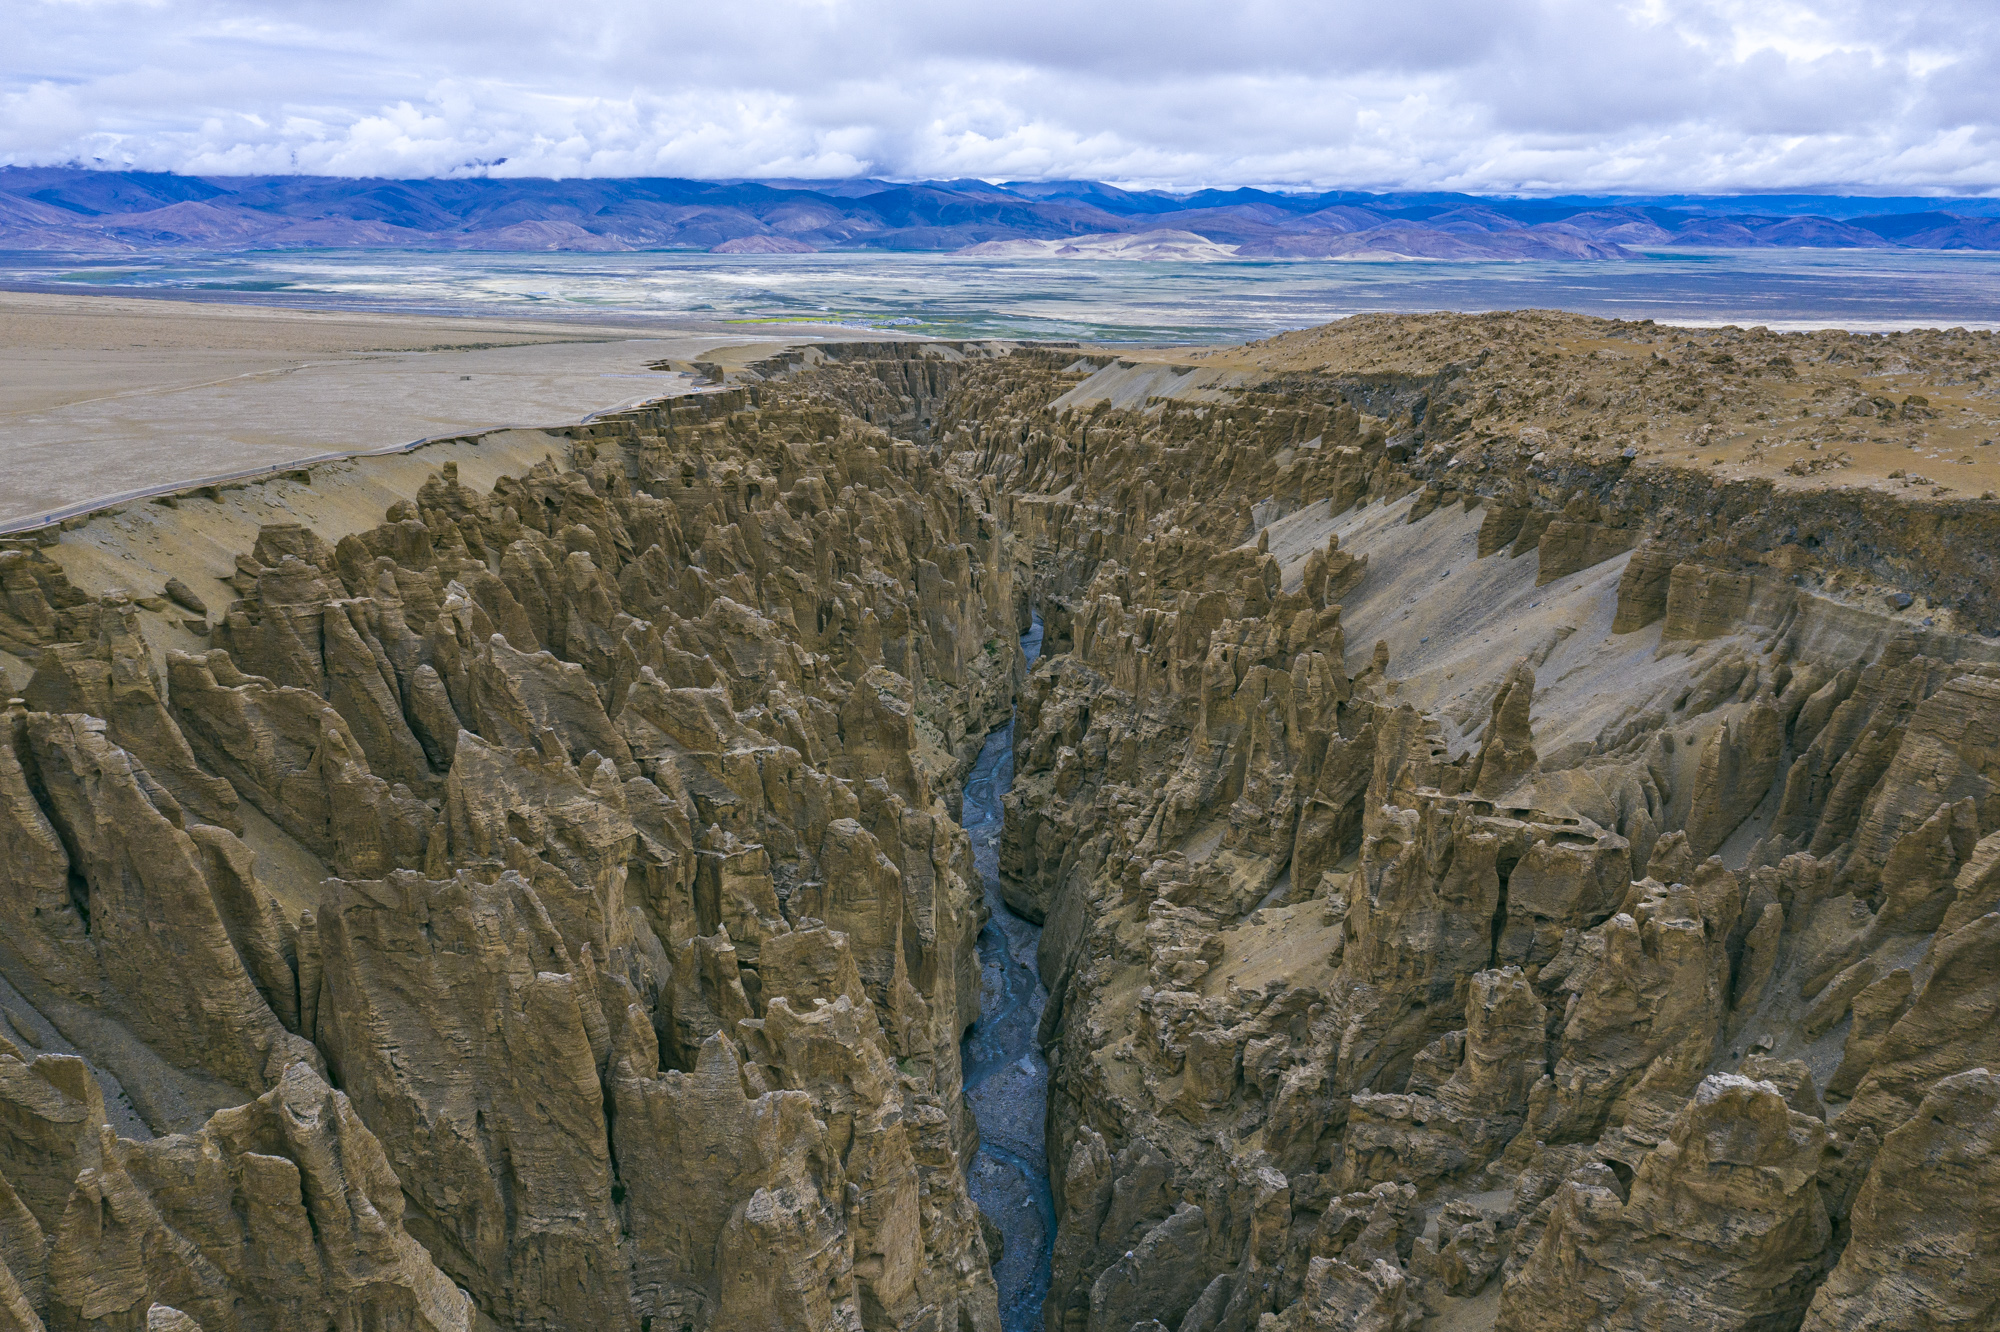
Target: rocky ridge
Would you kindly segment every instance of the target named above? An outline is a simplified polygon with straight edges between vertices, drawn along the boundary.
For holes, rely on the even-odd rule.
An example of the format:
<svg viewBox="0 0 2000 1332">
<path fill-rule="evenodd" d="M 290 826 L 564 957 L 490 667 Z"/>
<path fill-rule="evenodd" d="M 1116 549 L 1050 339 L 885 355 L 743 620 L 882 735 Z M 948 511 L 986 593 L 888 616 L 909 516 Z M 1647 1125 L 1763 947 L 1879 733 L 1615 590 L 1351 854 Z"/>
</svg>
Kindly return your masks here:
<svg viewBox="0 0 2000 1332">
<path fill-rule="evenodd" d="M 2000 678 L 1985 532 L 1992 504 L 1684 466 L 1638 444 L 1636 426 L 1676 414 L 1639 380 L 1617 404 L 1534 388 L 1555 341 L 1703 340 L 1680 330 L 1536 317 L 1366 320 L 1194 358 L 1141 394 L 1112 357 L 975 366 L 934 429 L 966 470 L 999 476 L 1050 641 L 1021 701 L 1001 874 L 1009 903 L 1044 923 L 1051 1169 L 1062 1223 L 1044 1326 L 1054 1329 L 1760 1328 L 1982 1325 L 2000 1316 L 2000 1293 L 1974 1257 L 2000 1239 L 1982 1166 L 1994 1053 L 1982 1025 L 2000 1002 L 1991 967 Z M 1877 352 L 1882 339 L 1719 332 L 1812 367 Z M 1984 378 L 1983 339 L 1959 375 L 1938 373 L 1960 335 L 1894 340 L 1938 395 Z M 1424 343 L 1471 351 L 1413 367 L 1382 363 Z"/>
<path fill-rule="evenodd" d="M 688 248 L 742 254 L 868 249 L 952 251 L 983 244 L 1083 240 L 1083 254 L 1116 255 L 1119 239 L 1167 229 L 1199 233 L 1192 255 L 1220 247 L 1249 256 L 1319 259 L 1358 255 L 1451 258 L 1622 259 L 1635 247 L 1993 250 L 2000 247 L 2000 229 L 1980 199 L 1878 199 L 1819 196 L 1812 203 L 1827 214 L 1796 214 L 1800 199 L 1614 197 L 1567 201 L 1459 195 L 1204 189 L 1190 194 L 1125 190 L 1095 181 L 886 181 L 469 178 L 440 182 L 405 180 L 386 191 L 371 181 L 329 177 L 204 177 L 88 168 L 0 166 L 0 239 L 14 249 L 115 253 L 182 247 L 215 250 L 291 247 L 618 251 Z"/>
<path fill-rule="evenodd" d="M 1018 707 L 999 873 L 1008 905 L 1041 924 L 1050 1170 L 1059 1220 L 1044 1327 L 1105 1332 L 1504 1327 L 1745 1329 L 1980 1326 L 2000 1315 L 1991 1139 L 2000 1131 L 2000 648 L 1989 557 L 1993 504 L 1906 487 L 1834 489 L 1834 474 L 1695 467 L 1631 441 L 1710 404 L 1832 376 L 1882 342 L 1514 316 L 1357 321 L 1248 348 L 1144 363 L 1070 349 L 862 343 L 775 356 L 724 387 L 551 436 L 564 454 L 469 484 L 453 461 L 364 521 L 292 485 L 220 570 L 203 548 L 168 585 L 115 590 L 86 525 L 0 550 L 0 663 L 18 693 L 1 753 L 0 1328 L 278 1328 L 328 1308 L 358 1328 L 997 1328 L 999 1303 L 964 1169 L 978 1138 L 963 1101 L 958 1040 L 977 1019 L 979 902 L 957 794 L 985 735 Z M 1888 344 L 1910 378 L 1883 433 L 1928 447 L 1934 402 L 1976 413 L 1986 344 L 1939 333 Z M 1688 340 L 1723 387 L 1590 360 L 1560 396 L 1537 386 L 1552 346 L 1660 350 Z M 1023 679 L 1015 635 L 1041 615 L 1044 655 Z M 231 497 L 182 496 L 151 518 L 174 524 Z"/>
<path fill-rule="evenodd" d="M 322 533 L 306 522 L 265 522 L 213 611 L 183 580 L 165 596 L 82 592 L 63 569 L 68 543 L 18 542 L 4 553 L 9 652 L 34 664 L 0 744 L 8 1041 L 0 1044 L 4 1326 L 290 1328 L 310 1314 L 366 1328 L 998 1328 L 995 1286 L 962 1164 L 978 1140 L 961 1096 L 959 1037 L 978 1012 L 976 937 L 984 916 L 957 814 L 957 784 L 1010 704 L 1019 667 L 1012 548 L 981 488 L 812 395 L 732 388 L 573 431 L 566 456 L 474 490 L 449 462 L 371 526 Z M 170 496 L 172 521 L 228 497 Z"/>
</svg>

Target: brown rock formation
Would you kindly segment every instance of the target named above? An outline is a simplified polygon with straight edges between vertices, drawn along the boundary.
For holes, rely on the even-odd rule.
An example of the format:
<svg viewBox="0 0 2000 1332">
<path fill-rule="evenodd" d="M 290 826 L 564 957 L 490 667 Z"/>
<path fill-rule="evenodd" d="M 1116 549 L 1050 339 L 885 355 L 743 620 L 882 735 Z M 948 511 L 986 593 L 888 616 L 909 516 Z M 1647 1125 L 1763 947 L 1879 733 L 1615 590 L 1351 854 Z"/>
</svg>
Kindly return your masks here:
<svg viewBox="0 0 2000 1332">
<path fill-rule="evenodd" d="M 957 1039 L 977 1013 L 976 898 L 955 787 L 1010 700 L 1018 623 L 1007 539 L 979 488 L 805 392 L 758 410 L 742 393 L 673 404 L 577 437 L 568 469 L 545 462 L 480 494 L 447 468 L 370 530 L 323 535 L 308 521 L 268 523 L 237 561 L 232 602 L 201 655 L 170 649 L 161 681 L 130 603 L 84 596 L 39 549 L 7 552 L 18 639 L 40 653 L 30 712 L 12 716 L 0 763 L 9 916 L 0 972 L 60 1042 L 108 1072 L 154 1132 L 194 1126 L 187 1110 L 264 1096 L 200 1129 L 221 1146 L 102 1145 L 93 1079 L 71 1054 L 0 1055 L 8 1102 L 0 1169 L 9 1180 L 6 1309 L 59 1326 L 289 1327 L 307 1306 L 379 1327 L 467 1326 L 462 1285 L 483 1317 L 519 1327 L 997 1327 L 993 1282 L 963 1166 L 977 1139 L 961 1098 Z M 333 1117 L 366 1135 L 372 1165 L 331 1144 L 379 1214 L 369 1259 L 284 1252 L 281 1171 L 318 1169 L 227 1116 L 298 1115 L 322 1068 L 342 1086 Z M 168 1205 L 154 1177 L 190 1151 L 219 1174 Z M 59 1270 L 47 1280 L 22 1227 L 50 1237 Z M 350 1285 L 278 1280 L 301 1261 Z M 234 1188 L 251 1211 L 203 1219 Z M 119 1216 L 116 1234 L 64 1217 Z M 319 1244 L 334 1242 L 307 1188 Z"/>
<path fill-rule="evenodd" d="M 1813 1332 L 1892 1325 L 1977 1325 L 2000 1315 L 2000 1292 L 1981 1256 L 1996 1242 L 1995 1134 L 2000 1131 L 2000 1080 L 1982 1068 L 1938 1080 L 1913 1116 L 1887 1136 L 1852 1207 L 1852 1234 L 1838 1264 L 1812 1302 L 1803 1326 Z"/>
<path fill-rule="evenodd" d="M 1771 1325 L 1797 1318 L 1832 1232 L 1815 1179 L 1826 1135 L 1824 1123 L 1791 1108 L 1773 1085 L 1722 1073 L 1706 1080 L 1672 1122 L 1666 1140 L 1640 1160 L 1628 1186 L 1607 1166 L 1594 1163 L 1575 1171 L 1554 1197 L 1552 1213 L 1533 1252 L 1503 1290 L 1497 1330 L 1635 1327 L 1682 1329 Z"/>
<path fill-rule="evenodd" d="M 136 1326 L 176 1326 L 170 1316 L 213 1330 L 295 1328 L 334 1310 L 362 1325 L 418 1332 L 459 1332 L 472 1326 L 472 1302 L 444 1276 L 399 1223 L 404 1201 L 379 1144 L 345 1099 L 299 1062 L 263 1098 L 217 1114 L 199 1132 L 136 1143 L 115 1138 L 104 1128 L 97 1163 L 81 1172 L 52 1239 L 48 1275 L 50 1324 L 54 1328 Z"/>
<path fill-rule="evenodd" d="M 1001 865 L 1008 901 L 1039 920 L 1055 1050 L 1049 1125 L 1060 1225 L 1046 1326 L 1276 1327 L 1559 1326 L 1795 1327 L 1844 1253 L 1849 1213 L 1888 1135 L 1910 1120 L 1930 1087 L 1988 1060 L 1981 918 L 2000 904 L 1987 833 L 1990 642 L 1963 631 L 1925 636 L 1839 589 L 1881 575 L 1860 548 L 1903 522 L 1899 549 L 1936 551 L 1927 521 L 1759 492 L 1725 530 L 1711 514 L 1732 483 L 1636 465 L 1538 425 L 1495 438 L 1520 385 L 1434 363 L 1435 377 L 1343 378 L 1342 363 L 1275 362 L 1281 340 L 1229 360 L 1246 378 L 1226 405 L 1163 398 L 1128 409 L 1047 364 L 974 368 L 937 424 L 1005 485 L 1050 646 L 1023 692 Z M 1362 401 L 1390 427 L 1368 436 L 1307 404 Z M 1285 1197 L 1284 1240 L 1259 1229 L 1260 1170 Z M 1331 331 L 1291 339 L 1362 361 L 1391 353 Z M 1071 449 L 1054 401 L 1091 414 L 1089 454 Z M 1329 606 L 1327 550 L 1367 564 Z M 1120 1193 L 1154 1199 L 1131 1221 L 1107 1222 Z M 1412 320 L 1384 335 L 1439 343 L 1443 329 Z M 1161 1228 L 1200 1209 L 1200 1244 Z M 1304 452 L 1315 436 L 1362 459 Z M 1376 644 L 1374 656 L 1346 661 L 1346 640 Z"/>
<path fill-rule="evenodd" d="M 57 1329 L 356 1327 L 999 1330 L 990 1223 L 972 1203 L 960 1039 L 979 1015 L 981 905 L 958 792 L 986 735 L 1015 708 L 1015 771 L 997 847 L 1004 900 L 1039 923 L 1055 1234 L 1043 1326 L 1051 1332 L 1976 1326 L 1993 1319 L 2000 980 L 1999 620 L 1991 506 L 1721 468 L 1668 466 L 1665 420 L 1727 380 L 1774 423 L 1846 403 L 1847 340 L 1518 317 L 1361 322 L 1208 357 L 1229 373 L 1130 402 L 1124 363 L 1072 350 L 947 345 L 820 347 L 760 362 L 753 382 L 605 418 L 534 447 L 489 436 L 479 488 L 447 465 L 365 520 L 303 487 L 241 540 L 208 643 L 94 578 L 55 533 L 0 550 L 0 646 L 32 674 L 0 751 L 0 1325 Z M 1917 374 L 1970 376 L 1985 349 L 1897 334 Z M 1867 429 L 1913 440 L 1944 417 L 1870 406 Z M 148 581 L 206 618 L 190 563 Z M 1015 640 L 1038 614 L 1044 657 L 1024 678 Z"/>
</svg>

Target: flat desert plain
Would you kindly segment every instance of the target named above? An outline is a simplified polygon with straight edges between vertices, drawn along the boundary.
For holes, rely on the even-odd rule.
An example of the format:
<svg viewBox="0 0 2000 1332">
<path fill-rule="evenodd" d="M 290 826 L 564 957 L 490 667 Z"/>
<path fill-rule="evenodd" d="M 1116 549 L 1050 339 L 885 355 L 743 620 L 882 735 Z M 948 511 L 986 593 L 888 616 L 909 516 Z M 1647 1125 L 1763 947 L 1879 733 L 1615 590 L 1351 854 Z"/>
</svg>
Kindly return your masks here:
<svg viewBox="0 0 2000 1332">
<path fill-rule="evenodd" d="M 16 526 L 131 492 L 336 453 L 388 448 L 425 438 L 508 425 L 557 425 L 692 387 L 687 362 L 696 356 L 731 363 L 772 349 L 724 330 L 609 318 L 600 322 L 355 313 L 91 295 L 0 292 L 0 527 Z M 834 330 L 759 328 L 796 343 Z"/>
</svg>

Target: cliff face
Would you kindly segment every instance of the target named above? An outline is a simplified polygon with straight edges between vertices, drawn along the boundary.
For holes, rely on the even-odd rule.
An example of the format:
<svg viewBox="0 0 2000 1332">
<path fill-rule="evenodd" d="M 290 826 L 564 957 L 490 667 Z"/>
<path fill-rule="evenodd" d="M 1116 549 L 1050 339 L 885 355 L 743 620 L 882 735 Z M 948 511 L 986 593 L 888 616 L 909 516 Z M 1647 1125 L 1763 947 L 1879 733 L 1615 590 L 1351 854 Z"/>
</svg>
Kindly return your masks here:
<svg viewBox="0 0 2000 1332">
<path fill-rule="evenodd" d="M 1050 643 L 1024 690 L 1001 865 L 1007 901 L 1040 921 L 1053 1078 L 1047 1132 L 1061 1230 L 1045 1327 L 1055 1329 L 1758 1328 L 1980 1325 L 2000 1317 L 2000 1290 L 1971 1256 L 2000 1242 L 1983 1170 L 2000 981 L 1986 963 L 2000 845 L 2000 644 L 1982 636 L 1993 588 L 1986 547 L 1959 534 L 1993 519 L 1990 505 L 1778 486 L 1752 475 L 1643 465 L 1605 424 L 1674 410 L 1643 398 L 1509 419 L 1524 385 L 1495 363 L 1525 350 L 1496 338 L 1489 357 L 1416 373 L 1270 365 L 1224 382 L 1199 359 L 1132 390 L 1143 365 L 1051 360 L 975 367 L 933 429 L 965 470 L 995 476 Z M 1480 320 L 1381 320 L 1372 333 L 1390 348 L 1478 332 Z M 1548 334 L 1647 344 L 1649 329 L 1550 318 Z M 1825 338 L 1792 340 L 1801 367 L 1827 356 Z"/>
<path fill-rule="evenodd" d="M 10 1044 L 0 1045 L 0 1150 L 11 1318 L 56 1328 L 140 1328 L 156 1304 L 209 1328 L 295 1328 L 306 1310 L 370 1328 L 997 1328 L 996 1292 L 962 1166 L 977 1137 L 960 1097 L 959 1036 L 977 1014 L 978 901 L 956 791 L 987 730 L 1005 719 L 1019 670 L 1012 553 L 988 494 L 811 395 L 728 390 L 577 432 L 567 458 L 474 490 L 450 463 L 373 526 L 322 534 L 308 521 L 263 524 L 198 652 L 147 643 L 152 607 L 77 592 L 54 550 L 25 546 L 7 555 L 17 640 L 39 662 L 0 744 Z"/>
<path fill-rule="evenodd" d="M 2000 647 L 1990 638 L 1989 503 L 1818 489 L 1647 463 L 1581 398 L 1575 420 L 1502 421 L 1514 384 L 1499 323 L 1405 320 L 1370 326 L 1393 347 L 1494 338 L 1489 357 L 1386 369 L 1310 341 L 1314 364 L 1128 365 L 1071 350 L 857 344 L 774 357 L 735 385 L 527 442 L 511 436 L 244 491 L 186 496 L 0 550 L 0 663 L 19 687 L 0 759 L 0 1327 L 281 1329 L 318 1315 L 352 1328 L 996 1329 L 999 1304 L 964 1168 L 978 1140 L 963 1099 L 959 1039 L 978 1016 L 980 902 L 957 794 L 985 735 L 1019 706 L 1000 867 L 1006 901 L 1040 924 L 1056 1237 L 1046 1328 L 1105 1332 L 1503 1327 L 1754 1329 L 1980 1325 L 2000 1315 L 1992 1139 L 2000 1132 Z M 1576 321 L 1562 335 L 1645 343 L 1642 327 Z M 1037 611 L 1044 658 L 1024 677 L 1015 640 Z"/>
</svg>

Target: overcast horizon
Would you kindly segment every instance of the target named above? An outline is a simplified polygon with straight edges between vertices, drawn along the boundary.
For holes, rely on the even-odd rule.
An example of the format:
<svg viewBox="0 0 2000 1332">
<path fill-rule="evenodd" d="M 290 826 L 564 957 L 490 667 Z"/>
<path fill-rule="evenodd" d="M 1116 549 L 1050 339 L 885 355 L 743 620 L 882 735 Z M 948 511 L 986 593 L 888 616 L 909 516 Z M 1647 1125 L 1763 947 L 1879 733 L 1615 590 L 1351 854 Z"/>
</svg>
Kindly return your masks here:
<svg viewBox="0 0 2000 1332">
<path fill-rule="evenodd" d="M 893 0 L 758 0 L 730 7 L 652 7 L 588 0 L 551 10 L 519 1 L 382 4 L 8 0 L 17 39 L 0 59 L 0 162 L 242 175 L 985 179 L 1097 179 L 1137 188 L 1448 190 L 1489 194 L 1807 193 L 1961 195 L 2000 191 L 1995 155 L 2000 15 L 1973 2 L 1864 5 L 1855 0 L 1649 0 L 1607 7 L 1576 0 L 1447 0 L 1403 7 L 1163 4 L 1140 10 L 1088 0 L 963 9 Z"/>
<path fill-rule="evenodd" d="M 1935 199 L 1939 204 L 2000 199 L 2000 189 L 1982 192 L 1958 191 L 1925 193 L 1883 188 L 1831 188 L 1821 191 L 1785 189 L 1714 191 L 1529 191 L 1395 189 L 1384 186 L 1369 190 L 1342 184 L 1321 185 L 1254 181 L 1209 185 L 1168 186 L 1074 177 L 1010 178 L 998 176 L 925 177 L 884 175 L 823 177 L 671 176 L 516 175 L 496 170 L 432 174 L 377 172 L 349 175 L 320 172 L 243 172 L 180 170 L 98 160 L 41 165 L 0 163 L 0 171 L 32 170 L 135 172 L 208 180 L 298 179 L 410 181 L 451 180 L 525 181 L 678 179 L 703 184 L 764 186 L 805 191 L 869 183 L 887 187 L 946 186 L 982 183 L 999 188 L 1068 181 L 1185 198 L 1211 190 L 1253 190 L 1271 194 L 1315 195 L 1339 192 L 1374 193 L 1382 196 L 1453 193 L 1500 202 L 1729 200 L 1762 198 L 1770 200 L 1880 200 L 1886 203 Z"/>
</svg>

